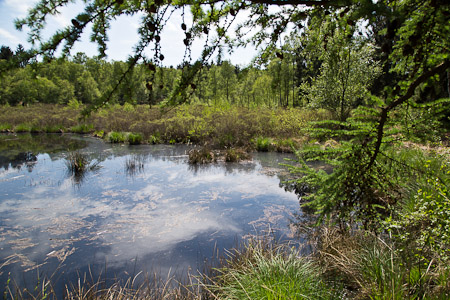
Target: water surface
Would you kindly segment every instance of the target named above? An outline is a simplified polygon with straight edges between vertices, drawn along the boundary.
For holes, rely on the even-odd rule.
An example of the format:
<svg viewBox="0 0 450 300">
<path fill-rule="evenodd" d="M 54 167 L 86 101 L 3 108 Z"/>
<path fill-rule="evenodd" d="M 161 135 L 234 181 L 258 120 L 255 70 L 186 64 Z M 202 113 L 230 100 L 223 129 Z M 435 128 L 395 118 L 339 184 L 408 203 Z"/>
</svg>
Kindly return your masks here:
<svg viewBox="0 0 450 300">
<path fill-rule="evenodd" d="M 173 145 L 149 145 L 133 146 L 109 144 L 97 139 L 72 135 L 1 135 L 0 140 L 0 282 L 6 282 L 9 272 L 16 281 L 27 284 L 35 279 L 37 273 L 51 275 L 56 269 L 62 281 L 75 277 L 75 271 L 86 272 L 89 266 L 95 272 L 106 269 L 116 276 L 131 275 L 139 271 L 150 272 L 157 270 L 163 273 L 201 268 L 205 258 L 210 258 L 216 250 L 233 247 L 244 236 L 271 230 L 279 237 L 288 238 L 292 236 L 288 221 L 299 209 L 297 195 L 280 187 L 280 174 L 287 172 L 279 166 L 285 156 L 275 153 L 254 153 L 252 161 L 237 163 L 220 163 L 203 166 L 192 166 L 187 163 L 187 146 Z M 72 151 L 80 151 L 99 167 L 81 176 L 74 176 L 67 171 L 66 159 Z"/>
</svg>

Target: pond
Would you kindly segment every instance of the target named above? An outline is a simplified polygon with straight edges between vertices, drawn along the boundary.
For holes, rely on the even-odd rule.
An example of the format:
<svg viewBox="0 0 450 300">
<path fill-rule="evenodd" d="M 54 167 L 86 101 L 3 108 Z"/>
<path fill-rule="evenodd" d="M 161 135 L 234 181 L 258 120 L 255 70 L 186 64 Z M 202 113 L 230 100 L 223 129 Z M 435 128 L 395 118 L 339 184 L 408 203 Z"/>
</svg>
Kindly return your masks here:
<svg viewBox="0 0 450 300">
<path fill-rule="evenodd" d="M 202 268 L 204 260 L 212 257 L 216 251 L 234 247 L 244 237 L 254 234 L 263 234 L 269 230 L 278 238 L 290 239 L 294 236 L 289 221 L 299 212 L 299 201 L 296 194 L 285 190 L 279 183 L 286 170 L 279 166 L 289 156 L 276 153 L 253 153 L 252 161 L 194 166 L 187 164 L 188 145 L 146 145 L 134 146 L 110 144 L 94 138 L 71 135 L 29 135 L 0 135 L 0 289 L 10 276 L 20 285 L 32 285 L 38 276 L 58 273 L 58 280 L 70 280 L 90 269 L 94 273 L 107 272 L 113 277 L 130 276 L 139 272 L 183 272 Z M 74 176 L 68 172 L 66 157 L 75 150 L 85 154 L 97 167 L 81 176 Z"/>
</svg>

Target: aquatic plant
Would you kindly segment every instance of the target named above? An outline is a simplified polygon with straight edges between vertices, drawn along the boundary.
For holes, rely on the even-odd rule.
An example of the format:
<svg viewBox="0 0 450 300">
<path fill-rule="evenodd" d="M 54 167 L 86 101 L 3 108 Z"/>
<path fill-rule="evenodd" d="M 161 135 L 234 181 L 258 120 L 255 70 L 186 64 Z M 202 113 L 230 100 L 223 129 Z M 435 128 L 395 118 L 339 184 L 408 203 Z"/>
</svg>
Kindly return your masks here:
<svg viewBox="0 0 450 300">
<path fill-rule="evenodd" d="M 125 142 L 127 139 L 127 134 L 123 132 L 118 132 L 112 131 L 114 132 L 110 132 L 107 136 L 107 140 L 112 143 L 125 143 Z"/>
<path fill-rule="evenodd" d="M 264 137 L 258 137 L 257 139 L 256 137 L 255 144 L 256 150 L 262 152 L 266 152 L 270 150 L 272 144 L 272 140 L 270 138 Z"/>
<path fill-rule="evenodd" d="M 207 147 L 203 147 L 200 149 L 191 149 L 188 154 L 189 156 L 188 162 L 191 164 L 204 164 L 214 162 L 218 161 L 217 160 L 217 155 Z"/>
<path fill-rule="evenodd" d="M 133 176 L 144 171 L 145 160 L 146 160 L 144 156 L 140 155 L 133 155 L 129 157 L 128 157 L 125 162 L 125 169 L 127 174 L 131 176 Z"/>
<path fill-rule="evenodd" d="M 138 133 L 129 133 L 127 138 L 129 143 L 129 144 L 134 145 L 142 144 L 143 140 L 142 134 Z"/>
<path fill-rule="evenodd" d="M 68 154 L 66 161 L 66 165 L 69 173 L 74 178 L 76 185 L 82 182 L 87 172 L 95 170 L 99 168 L 99 162 L 95 161 L 94 162 L 90 161 L 86 155 L 81 153 L 77 151 L 78 152 L 72 152 Z"/>
<path fill-rule="evenodd" d="M 225 162 L 238 162 L 242 160 L 245 160 L 250 159 L 250 155 L 245 150 L 241 149 L 236 149 L 230 148 L 232 149 L 228 149 L 225 151 L 224 158 Z"/>
</svg>

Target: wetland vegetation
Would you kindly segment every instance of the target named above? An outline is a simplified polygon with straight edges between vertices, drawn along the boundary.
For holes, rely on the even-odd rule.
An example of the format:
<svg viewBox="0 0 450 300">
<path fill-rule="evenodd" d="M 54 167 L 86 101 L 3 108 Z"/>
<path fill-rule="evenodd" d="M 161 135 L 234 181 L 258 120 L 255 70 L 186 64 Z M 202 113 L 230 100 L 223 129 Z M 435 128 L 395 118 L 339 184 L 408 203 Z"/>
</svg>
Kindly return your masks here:
<svg viewBox="0 0 450 300">
<path fill-rule="evenodd" d="M 32 50 L 1 48 L 0 116 L 1 148 L 2 185 L 11 188 L 1 206 L 3 222 L 12 230 L 23 227 L 18 236 L 41 228 L 51 239 L 47 256 L 64 260 L 77 254 L 77 235 L 87 237 L 96 247 L 112 247 L 116 256 L 124 255 L 148 246 L 148 240 L 157 241 L 155 248 L 161 250 L 160 238 L 179 241 L 178 232 L 188 230 L 180 247 L 207 248 L 212 245 L 196 239 L 200 227 L 208 225 L 209 241 L 221 240 L 223 232 L 240 232 L 228 219 L 256 209 L 263 217 L 247 220 L 242 228 L 290 219 L 288 241 L 275 242 L 272 235 L 239 240 L 240 245 L 214 256 L 214 263 L 203 263 L 181 281 L 173 277 L 131 276 L 113 281 L 83 274 L 57 292 L 51 281 L 38 276 L 36 288 L 26 290 L 7 276 L 4 291 L 5 298 L 32 298 L 111 299 L 450 299 L 450 153 L 449 148 L 450 112 L 450 5 L 445 0 L 281 1 L 216 1 L 207 5 L 202 1 L 108 1 L 86 4 L 86 10 L 72 19 L 71 24 L 44 43 L 40 37 L 48 15 L 55 15 L 66 2 L 50 0 L 52 9 L 41 3 L 16 25 L 30 28 L 30 39 L 38 43 L 38 48 Z M 76 133 L 104 139 L 98 159 L 109 181 L 123 184 L 118 192 L 110 191 L 101 176 L 92 171 L 85 176 L 104 189 L 99 199 L 92 200 L 82 181 L 77 183 L 78 202 L 55 195 L 24 199 L 10 187 L 19 178 L 27 178 L 21 168 L 26 165 L 32 179 L 28 186 L 45 181 L 33 168 L 57 167 L 62 160 L 30 151 L 18 142 L 21 132 L 39 148 L 39 137 L 44 133 Z M 132 15 L 142 13 L 138 42 L 127 62 L 104 60 L 111 20 L 123 15 Z M 165 66 L 161 37 L 174 12 L 181 12 L 186 55 L 178 66 Z M 274 151 L 295 153 L 285 165 L 290 172 L 276 179 L 283 190 L 274 188 L 274 181 L 265 174 L 247 175 L 243 169 L 260 170 L 264 156 L 271 157 Z M 60 223 L 51 224 L 37 211 L 53 197 L 79 214 L 66 219 L 81 231 L 73 233 Z M 256 58 L 249 66 L 236 66 L 224 58 L 224 50 L 251 44 L 261 46 Z M 23 249 L 25 254 L 3 258 L 3 268 L 12 260 L 22 262 L 24 268 L 38 268 L 26 255 L 38 243 L 28 236 L 5 244 L 4 249 Z M 99 56 L 91 58 L 82 53 L 70 54 L 70 49 L 88 27 L 99 46 Z M 110 157 L 108 153 L 121 153 L 121 149 L 170 152 L 180 148 L 185 152 L 148 158 L 138 155 Z M 72 175 L 91 168 L 90 161 L 81 156 L 66 156 Z M 264 198 L 270 186 L 273 197 L 290 207 L 294 194 L 298 213 L 280 217 L 285 210 Z M 197 61 L 191 59 L 193 41 L 203 36 L 207 40 Z M 13 225 L 12 221 L 19 211 L 38 223 Z M 209 182 L 222 188 L 197 195 L 198 187 Z M 246 20 L 230 35 L 232 23 L 240 12 Z M 60 250 L 60 232 L 71 236 Z M 161 224 L 170 224 L 168 232 L 155 230 Z M 175 195 L 165 189 L 168 183 L 179 192 Z M 249 159 L 248 153 L 261 159 L 259 165 Z M 62 49 L 62 58 L 54 59 L 55 50 Z M 141 187 L 149 180 L 156 180 L 156 185 Z M 65 151 L 76 151 L 69 142 Z M 106 244 L 94 244 L 104 238 Z M 60 185 L 50 182 L 52 189 Z M 95 210 L 95 216 L 85 214 Z"/>
</svg>

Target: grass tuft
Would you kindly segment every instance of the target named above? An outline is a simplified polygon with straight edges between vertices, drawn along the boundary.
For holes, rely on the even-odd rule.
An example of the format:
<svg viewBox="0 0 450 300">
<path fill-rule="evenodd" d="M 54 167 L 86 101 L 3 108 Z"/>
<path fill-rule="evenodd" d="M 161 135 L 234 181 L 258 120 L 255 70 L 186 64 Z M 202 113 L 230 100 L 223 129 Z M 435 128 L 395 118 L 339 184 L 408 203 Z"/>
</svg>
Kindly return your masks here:
<svg viewBox="0 0 450 300">
<path fill-rule="evenodd" d="M 142 134 L 138 133 L 129 133 L 127 138 L 129 143 L 129 144 L 134 145 L 142 144 L 143 140 Z"/>
<path fill-rule="evenodd" d="M 112 131 L 114 132 L 110 132 L 107 136 L 107 140 L 112 143 L 125 143 L 127 140 L 127 134 L 124 132 L 120 132 Z"/>
<path fill-rule="evenodd" d="M 255 144 L 256 150 L 262 152 L 268 152 L 270 149 L 271 151 L 272 143 L 272 139 L 265 137 L 258 137 L 257 139 L 256 137 Z"/>
<path fill-rule="evenodd" d="M 277 245 L 263 240 L 252 240 L 239 249 L 231 250 L 223 266 L 217 269 L 218 274 L 213 280 L 213 284 L 208 287 L 219 299 L 336 299 L 340 291 L 336 291 L 321 279 L 321 271 L 312 261 L 305 257 L 301 257 L 299 252 L 294 248 L 286 244 Z"/>
</svg>

